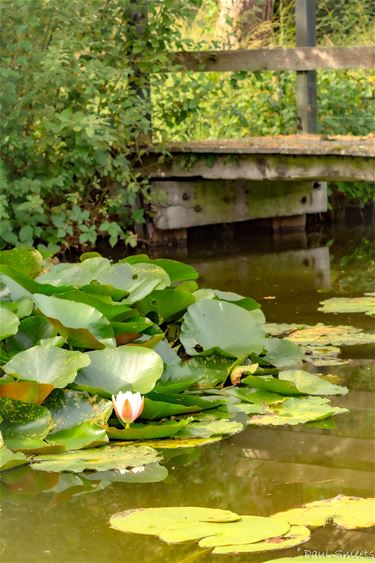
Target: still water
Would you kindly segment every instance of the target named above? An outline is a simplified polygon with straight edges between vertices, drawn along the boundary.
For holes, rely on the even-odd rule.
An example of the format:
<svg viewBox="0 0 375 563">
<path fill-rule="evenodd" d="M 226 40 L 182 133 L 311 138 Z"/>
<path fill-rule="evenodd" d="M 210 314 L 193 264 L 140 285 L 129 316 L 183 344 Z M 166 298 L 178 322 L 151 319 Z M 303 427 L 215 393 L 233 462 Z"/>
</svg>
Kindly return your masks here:
<svg viewBox="0 0 375 563">
<path fill-rule="evenodd" d="M 335 417 L 335 428 L 323 429 L 304 426 L 267 428 L 249 428 L 240 434 L 211 446 L 164 451 L 167 458 L 168 478 L 158 483 L 113 483 L 93 491 L 72 475 L 37 472 L 23 467 L 1 474 L 0 491 L 2 500 L 0 554 L 0 563 L 162 563 L 247 561 L 256 563 L 284 556 L 302 555 L 307 550 L 323 552 L 369 551 L 374 548 L 373 530 L 342 531 L 328 527 L 313 532 L 311 541 L 295 549 L 270 552 L 266 555 L 214 556 L 192 544 L 168 545 L 148 536 L 125 535 L 108 528 L 109 517 L 116 512 L 138 507 L 177 506 L 207 506 L 232 510 L 241 514 L 267 515 L 312 501 L 343 494 L 368 497 L 374 494 L 375 364 L 374 345 L 344 349 L 344 356 L 355 359 L 349 364 L 321 369 L 324 373 L 336 373 L 350 390 L 349 394 L 336 400 L 336 404 L 350 408 L 351 413 Z M 355 296 L 375 289 L 375 238 L 373 232 L 348 230 L 340 234 L 266 238 L 227 236 L 225 231 L 211 239 L 207 233 L 197 231 L 188 251 L 181 251 L 174 256 L 193 264 L 201 273 L 201 284 L 251 296 L 259 300 L 269 321 L 278 322 L 349 324 L 369 330 L 373 328 L 373 319 L 364 315 L 327 315 L 317 311 L 320 300 L 333 296 Z"/>
</svg>

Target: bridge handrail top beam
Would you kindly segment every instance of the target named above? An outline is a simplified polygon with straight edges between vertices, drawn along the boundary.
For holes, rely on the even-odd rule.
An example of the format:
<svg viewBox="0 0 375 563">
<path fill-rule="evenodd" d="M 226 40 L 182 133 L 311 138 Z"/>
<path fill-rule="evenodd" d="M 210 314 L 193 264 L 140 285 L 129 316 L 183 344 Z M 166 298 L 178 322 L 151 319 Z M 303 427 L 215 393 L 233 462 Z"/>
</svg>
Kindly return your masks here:
<svg viewBox="0 0 375 563">
<path fill-rule="evenodd" d="M 302 135 L 287 135 L 252 137 L 237 139 L 227 139 L 199 141 L 167 143 L 163 145 L 153 145 L 151 152 L 158 153 L 164 150 L 173 154 L 256 154 L 271 154 L 300 155 L 304 156 L 315 155 L 327 156 L 331 155 L 342 156 L 359 156 L 371 158 L 375 158 L 375 135 L 361 136 L 333 136 L 300 134 Z"/>
<path fill-rule="evenodd" d="M 295 71 L 366 68 L 375 68 L 375 45 L 366 45 L 364 46 L 326 47 L 277 47 L 253 49 L 194 51 L 183 51 L 171 53 L 171 59 L 174 64 L 181 66 L 181 71 L 222 72 L 239 71 L 243 70 L 254 71 L 268 70 L 273 71 Z M 175 72 L 177 68 L 173 68 L 163 70 Z"/>
</svg>

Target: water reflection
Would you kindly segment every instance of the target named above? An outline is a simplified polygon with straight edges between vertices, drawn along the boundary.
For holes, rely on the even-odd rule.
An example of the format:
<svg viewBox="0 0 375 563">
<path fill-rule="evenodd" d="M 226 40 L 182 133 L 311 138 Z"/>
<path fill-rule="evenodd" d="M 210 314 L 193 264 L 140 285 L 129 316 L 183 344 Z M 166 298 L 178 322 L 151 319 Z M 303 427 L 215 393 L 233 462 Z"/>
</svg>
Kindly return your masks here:
<svg viewBox="0 0 375 563">
<path fill-rule="evenodd" d="M 374 495 L 374 386 L 375 364 L 361 350 L 355 354 L 358 359 L 350 364 L 323 369 L 326 373 L 333 372 L 351 389 L 347 396 L 335 399 L 336 404 L 351 409 L 350 414 L 335 417 L 332 425 L 267 428 L 251 428 L 223 442 L 202 448 L 162 451 L 168 475 L 163 481 L 142 483 L 113 482 L 107 474 L 100 481 L 91 481 L 83 475 L 44 473 L 21 467 L 1 475 L 0 491 L 2 500 L 0 558 L 3 563 L 108 563 L 141 563 L 176 563 L 195 555 L 197 563 L 212 561 L 213 557 L 193 544 L 170 546 L 150 537 L 125 535 L 108 528 L 108 520 L 113 513 L 135 507 L 170 506 L 208 506 L 233 510 L 241 514 L 266 515 L 311 501 L 334 496 L 340 493 L 367 497 Z M 202 274 L 203 285 L 234 291 L 260 299 L 269 321 L 314 323 L 353 324 L 369 329 L 374 321 L 362 315 L 325 315 L 316 310 L 321 299 L 338 294 L 355 294 L 373 290 L 372 243 L 369 238 L 358 247 L 347 232 L 345 251 L 341 242 L 330 245 L 311 247 L 307 239 L 289 239 L 283 252 L 280 240 L 223 244 L 221 249 L 207 246 L 191 247 L 188 259 Z M 260 562 L 283 556 L 303 554 L 303 550 L 336 551 L 371 550 L 374 536 L 367 530 L 345 531 L 325 527 L 313 532 L 311 541 L 298 549 L 264 555 L 236 556 L 235 561 Z M 217 563 L 228 562 L 228 557 L 214 556 Z"/>
</svg>

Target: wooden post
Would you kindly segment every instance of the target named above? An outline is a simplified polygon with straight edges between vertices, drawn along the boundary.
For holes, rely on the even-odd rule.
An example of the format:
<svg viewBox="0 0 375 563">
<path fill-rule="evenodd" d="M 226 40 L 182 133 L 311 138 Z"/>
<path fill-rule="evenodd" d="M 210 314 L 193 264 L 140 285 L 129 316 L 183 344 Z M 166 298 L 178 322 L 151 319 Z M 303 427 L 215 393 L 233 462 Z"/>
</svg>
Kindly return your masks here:
<svg viewBox="0 0 375 563">
<path fill-rule="evenodd" d="M 297 73 L 297 88 L 296 95 L 298 123 L 297 127 L 299 132 L 313 133 L 317 133 L 317 100 L 316 71 L 302 71 Z M 295 11 L 296 33 L 296 41 L 297 47 L 314 47 L 316 44 L 316 0 L 296 0 Z"/>
</svg>

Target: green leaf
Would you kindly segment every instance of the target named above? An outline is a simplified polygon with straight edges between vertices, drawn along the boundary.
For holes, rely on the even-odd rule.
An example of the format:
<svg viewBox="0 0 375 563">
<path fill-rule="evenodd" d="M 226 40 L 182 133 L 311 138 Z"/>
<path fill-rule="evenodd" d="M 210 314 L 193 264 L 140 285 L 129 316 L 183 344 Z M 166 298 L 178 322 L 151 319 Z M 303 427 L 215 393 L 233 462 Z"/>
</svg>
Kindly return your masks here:
<svg viewBox="0 0 375 563">
<path fill-rule="evenodd" d="M 151 260 L 151 263 L 156 265 L 164 269 L 167 273 L 172 283 L 188 281 L 197 279 L 199 276 L 199 274 L 195 268 L 191 266 L 175 260 L 162 258 L 158 259 Z"/>
<path fill-rule="evenodd" d="M 7 398 L 0 397 L 0 415 L 3 419 L 0 424 L 0 428 L 6 444 L 8 440 L 17 439 L 44 439 L 53 426 L 52 416 L 46 407 L 41 406 Z"/>
<path fill-rule="evenodd" d="M 80 472 L 86 470 L 91 470 L 104 471 L 114 469 L 126 470 L 137 467 L 157 462 L 161 459 L 159 454 L 152 448 L 148 446 L 117 446 L 115 447 L 106 446 L 98 448 L 76 451 L 70 451 L 55 455 L 51 454 L 36 456 L 32 460 L 31 468 L 33 469 L 44 471 L 65 471 Z"/>
<path fill-rule="evenodd" d="M 190 306 L 185 314 L 181 329 L 180 339 L 188 355 L 196 355 L 202 353 L 208 354 L 215 350 L 227 356 L 236 357 L 253 353 L 257 354 L 261 353 L 265 345 L 265 337 L 264 332 L 255 315 L 256 311 L 248 311 L 231 303 L 223 301 L 209 300 L 204 299 Z"/>
<path fill-rule="evenodd" d="M 178 433 L 178 438 L 196 437 L 200 437 L 204 438 L 214 436 L 227 436 L 235 434 L 243 430 L 244 426 L 239 422 L 233 421 L 226 419 L 221 419 L 217 420 L 209 421 L 192 422 Z"/>
<path fill-rule="evenodd" d="M 313 326 L 304 326 L 301 328 L 289 330 L 287 339 L 295 343 L 304 346 L 312 346 L 321 347 L 329 345 L 338 346 L 346 345 L 345 346 L 366 344 L 374 342 L 375 335 L 371 333 L 364 333 L 362 329 L 349 326 L 340 325 L 332 326 L 319 323 Z M 290 326 L 295 327 L 295 325 Z"/>
<path fill-rule="evenodd" d="M 19 452 L 12 452 L 12 451 L 1 446 L 0 451 L 0 471 L 5 471 L 21 465 L 24 465 L 28 463 L 28 459 L 23 453 Z"/>
<path fill-rule="evenodd" d="M 226 554 L 249 553 L 256 553 L 291 548 L 302 544 L 310 539 L 310 531 L 305 526 L 292 526 L 286 535 L 272 539 L 254 543 L 231 545 L 217 547 L 211 552 L 214 554 Z"/>
<path fill-rule="evenodd" d="M 0 305 L 0 341 L 8 337 L 17 333 L 20 322 L 18 317 L 12 312 L 5 308 Z"/>
<path fill-rule="evenodd" d="M 278 513 L 272 516 L 276 519 L 280 518 L 289 522 L 294 525 L 304 525 L 312 527 L 320 527 L 325 526 L 330 520 L 339 527 L 345 529 L 369 528 L 375 525 L 374 498 L 369 498 L 351 497 L 343 495 L 335 496 L 337 497 L 311 502 L 300 507 Z"/>
<path fill-rule="evenodd" d="M 37 250 L 33 248 L 15 248 L 11 250 L 4 250 L 0 252 L 0 263 L 9 265 L 27 275 L 33 278 L 41 272 L 44 266 L 43 258 Z"/>
<path fill-rule="evenodd" d="M 101 272 L 105 271 L 110 265 L 110 263 L 108 259 L 101 257 L 92 257 L 94 258 L 89 258 L 80 263 L 62 263 L 51 266 L 49 271 L 37 277 L 36 281 L 42 284 L 50 284 L 54 286 L 67 286 L 80 287 L 90 283 L 92 281 L 97 279 Z"/>
<path fill-rule="evenodd" d="M 135 314 L 136 312 L 128 305 L 114 301 L 108 296 L 100 295 L 96 296 L 81 290 L 76 289 L 67 292 L 59 294 L 59 298 L 74 302 L 83 303 L 92 307 L 93 307 L 102 313 L 108 320 L 112 320 L 117 317 L 126 315 L 130 313 Z"/>
<path fill-rule="evenodd" d="M 87 354 L 91 361 L 90 365 L 80 371 L 76 380 L 76 384 L 84 388 L 91 389 L 99 389 L 103 391 L 108 395 L 114 395 L 121 391 L 128 391 L 139 392 L 143 394 L 147 393 L 152 390 L 156 382 L 161 376 L 163 369 L 163 362 L 159 355 L 151 349 L 140 346 L 121 346 L 115 349 L 108 349 L 90 352 Z"/>
<path fill-rule="evenodd" d="M 78 370 L 89 365 L 90 359 L 87 354 L 76 351 L 71 351 L 48 345 L 38 345 L 23 351 L 17 354 L 8 362 L 3 367 L 4 371 L 13 377 L 23 380 L 35 381 L 41 383 L 51 384 L 55 387 L 62 388 L 74 381 Z"/>
<path fill-rule="evenodd" d="M 303 398 L 289 398 L 280 404 L 272 407 L 273 412 L 271 414 L 257 415 L 250 418 L 249 423 L 259 425 L 283 425 L 287 424 L 291 425 L 302 424 L 308 422 L 321 420 L 337 414 L 348 412 L 346 408 L 335 407 L 330 404 L 329 399 L 318 397 L 305 397 Z"/>
<path fill-rule="evenodd" d="M 42 340 L 48 339 L 56 336 L 57 332 L 56 330 L 47 319 L 42 316 L 38 315 L 36 316 L 32 316 L 22 319 L 20 323 L 18 333 L 7 339 L 7 348 L 10 353 L 16 353 L 29 348 L 37 344 Z"/>
<path fill-rule="evenodd" d="M 85 422 L 64 430 L 50 434 L 46 438 L 49 444 L 61 446 L 66 450 L 74 450 L 105 445 L 108 441 L 108 437 L 106 431 L 100 426 L 92 422 Z"/>
<path fill-rule="evenodd" d="M 178 421 L 170 420 L 159 423 L 149 423 L 145 424 L 141 423 L 132 423 L 130 427 L 127 429 L 108 428 L 107 432 L 110 439 L 119 440 L 143 440 L 167 438 L 175 435 L 188 424 L 193 419 L 188 418 Z"/>
<path fill-rule="evenodd" d="M 147 315 L 152 312 L 157 315 L 157 323 L 168 322 L 187 309 L 188 306 L 195 302 L 194 297 L 190 293 L 167 288 L 169 289 L 151 291 L 152 292 L 136 304 L 136 308 L 144 315 Z"/>
<path fill-rule="evenodd" d="M 86 304 L 50 296 L 35 294 L 33 299 L 39 309 L 58 330 L 60 334 L 67 337 L 70 343 L 74 346 L 86 348 L 103 348 L 106 346 L 115 346 L 113 331 L 109 321 L 96 309 Z"/>
<path fill-rule="evenodd" d="M 263 389 L 268 391 L 285 395 L 297 395 L 301 394 L 316 395 L 343 395 L 349 391 L 346 387 L 333 384 L 319 375 L 311 374 L 302 370 L 286 370 L 278 373 L 278 378 L 270 376 L 259 376 L 249 375 L 242 379 L 242 383 L 254 388 Z"/>
<path fill-rule="evenodd" d="M 166 467 L 157 463 L 149 463 L 148 465 L 126 470 L 117 470 L 101 472 L 95 472 L 85 475 L 85 479 L 96 481 L 118 482 L 133 483 L 151 483 L 160 482 L 167 478 L 168 474 L 168 471 Z"/>
<path fill-rule="evenodd" d="M 201 407 L 194 405 L 184 405 L 180 403 L 175 404 L 170 402 L 152 400 L 145 396 L 144 404 L 144 408 L 141 415 L 141 418 L 147 420 L 156 420 L 164 418 L 182 414 L 187 414 L 200 411 Z"/>
<path fill-rule="evenodd" d="M 279 368 L 292 366 L 301 363 L 303 356 L 303 351 L 293 342 L 276 338 L 268 338 L 266 342 L 267 353 L 264 358 L 267 361 L 274 366 Z"/>
<path fill-rule="evenodd" d="M 321 302 L 322 307 L 317 310 L 327 313 L 365 313 L 372 316 L 375 315 L 375 296 L 369 295 L 364 295 L 366 296 L 351 298 L 337 297 L 325 300 Z"/>
<path fill-rule="evenodd" d="M 49 384 L 42 384 L 35 382 L 22 381 L 12 382 L 4 381 L 4 377 L 0 379 L 0 397 L 5 397 L 22 401 L 28 403 L 41 404 L 51 392 L 53 389 L 53 385 Z"/>
</svg>

